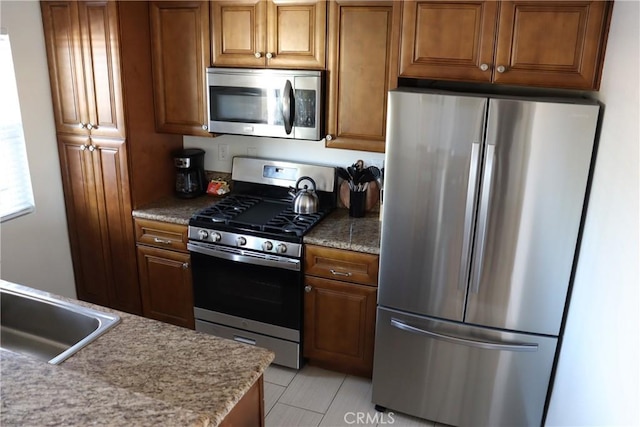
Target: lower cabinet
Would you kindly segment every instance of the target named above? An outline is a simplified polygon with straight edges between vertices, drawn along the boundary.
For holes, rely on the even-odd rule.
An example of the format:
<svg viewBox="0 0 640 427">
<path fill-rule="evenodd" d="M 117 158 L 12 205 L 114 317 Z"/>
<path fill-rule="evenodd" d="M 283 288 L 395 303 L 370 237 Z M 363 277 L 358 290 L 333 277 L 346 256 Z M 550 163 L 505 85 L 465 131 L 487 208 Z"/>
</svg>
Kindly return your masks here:
<svg viewBox="0 0 640 427">
<path fill-rule="evenodd" d="M 137 243 L 137 250 L 139 277 L 142 300 L 142 310 L 145 317 L 151 318 L 184 327 L 194 329 L 195 325 L 193 310 L 193 293 L 190 260 L 190 256 L 186 249 L 187 226 L 144 220 L 136 219 L 135 223 Z"/>
<path fill-rule="evenodd" d="M 303 350 L 304 355 L 312 363 L 334 370 L 351 374 L 368 377 L 372 375 L 377 293 L 377 276 L 378 256 L 374 255 L 307 245 L 305 257 L 305 275 Z"/>
</svg>

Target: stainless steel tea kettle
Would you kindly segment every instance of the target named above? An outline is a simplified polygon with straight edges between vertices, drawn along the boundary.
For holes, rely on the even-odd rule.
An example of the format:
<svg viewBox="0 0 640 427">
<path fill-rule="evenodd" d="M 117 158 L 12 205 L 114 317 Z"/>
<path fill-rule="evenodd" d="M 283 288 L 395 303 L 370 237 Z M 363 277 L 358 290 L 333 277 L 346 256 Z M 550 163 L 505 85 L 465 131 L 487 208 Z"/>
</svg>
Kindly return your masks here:
<svg viewBox="0 0 640 427">
<path fill-rule="evenodd" d="M 314 180 L 306 175 L 297 180 L 295 188 L 291 188 L 289 192 L 293 197 L 293 211 L 297 214 L 308 214 L 317 213 L 319 208 L 319 198 L 316 192 L 316 184 Z M 305 180 L 310 181 L 313 187 L 311 190 L 305 184 L 303 189 L 299 189 L 299 183 Z"/>
</svg>

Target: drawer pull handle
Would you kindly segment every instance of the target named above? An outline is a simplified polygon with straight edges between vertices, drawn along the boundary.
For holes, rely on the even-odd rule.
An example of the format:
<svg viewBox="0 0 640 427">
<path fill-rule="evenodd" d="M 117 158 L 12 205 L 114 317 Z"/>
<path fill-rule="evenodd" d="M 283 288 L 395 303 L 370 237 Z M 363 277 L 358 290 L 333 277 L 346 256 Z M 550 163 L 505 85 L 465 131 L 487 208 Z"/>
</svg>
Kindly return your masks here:
<svg viewBox="0 0 640 427">
<path fill-rule="evenodd" d="M 156 243 L 169 245 L 173 242 L 169 241 L 171 240 L 161 239 L 155 236 L 154 241 Z"/>
<path fill-rule="evenodd" d="M 239 336 L 235 335 L 234 334 L 233 339 L 235 341 L 246 344 L 255 346 L 256 344 L 256 340 Z"/>
<path fill-rule="evenodd" d="M 329 270 L 333 275 L 340 276 L 350 277 L 353 274 L 350 272 L 342 272 L 331 269 Z"/>
</svg>

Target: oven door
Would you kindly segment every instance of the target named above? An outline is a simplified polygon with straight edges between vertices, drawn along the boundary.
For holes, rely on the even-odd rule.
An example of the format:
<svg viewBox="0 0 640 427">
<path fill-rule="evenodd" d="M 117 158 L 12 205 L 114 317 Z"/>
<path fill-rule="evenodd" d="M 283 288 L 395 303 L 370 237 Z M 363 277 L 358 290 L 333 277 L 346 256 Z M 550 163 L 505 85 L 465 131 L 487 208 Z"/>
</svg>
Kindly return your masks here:
<svg viewBox="0 0 640 427">
<path fill-rule="evenodd" d="M 299 331 L 301 327 L 303 288 L 303 278 L 300 260 L 263 254 L 251 251 L 196 242 L 187 244 L 191 255 L 195 307 L 291 329 Z"/>
</svg>

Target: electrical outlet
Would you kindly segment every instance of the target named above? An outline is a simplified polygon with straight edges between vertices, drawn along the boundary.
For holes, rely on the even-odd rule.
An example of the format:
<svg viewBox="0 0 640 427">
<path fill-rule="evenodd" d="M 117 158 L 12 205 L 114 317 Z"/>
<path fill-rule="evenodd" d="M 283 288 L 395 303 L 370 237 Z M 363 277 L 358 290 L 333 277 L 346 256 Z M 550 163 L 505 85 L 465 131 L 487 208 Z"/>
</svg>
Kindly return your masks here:
<svg viewBox="0 0 640 427">
<path fill-rule="evenodd" d="M 250 156 L 257 156 L 257 148 L 255 147 L 248 147 L 247 150 L 247 154 Z"/>
<path fill-rule="evenodd" d="M 228 159 L 229 153 L 229 148 L 227 144 L 219 144 L 218 149 L 218 160 L 221 161 L 225 161 Z"/>
</svg>

